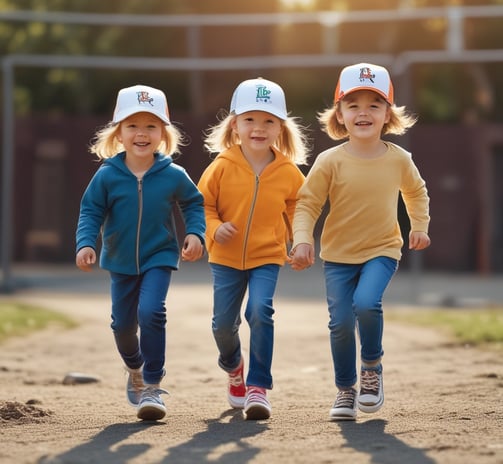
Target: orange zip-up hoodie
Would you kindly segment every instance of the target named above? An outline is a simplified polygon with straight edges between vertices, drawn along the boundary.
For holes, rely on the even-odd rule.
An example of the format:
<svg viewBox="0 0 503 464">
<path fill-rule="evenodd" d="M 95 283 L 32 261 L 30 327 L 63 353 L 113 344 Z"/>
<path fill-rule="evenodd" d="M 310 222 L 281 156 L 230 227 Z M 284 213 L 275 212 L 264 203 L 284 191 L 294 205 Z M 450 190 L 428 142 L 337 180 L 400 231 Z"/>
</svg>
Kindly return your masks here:
<svg viewBox="0 0 503 464">
<path fill-rule="evenodd" d="M 236 145 L 218 155 L 202 174 L 198 187 L 204 197 L 204 205 L 207 224 L 206 235 L 206 242 L 210 263 L 219 264 L 242 270 L 249 269 L 266 264 L 284 264 L 287 257 L 287 243 L 292 240 L 291 228 L 297 197 L 297 193 L 304 180 L 304 176 L 298 167 L 278 150 L 274 149 L 275 159 L 267 165 L 260 175 L 256 175 L 241 151 L 240 145 Z M 223 245 L 214 241 L 216 229 L 224 222 L 232 222 L 238 231 L 232 240 Z"/>
</svg>

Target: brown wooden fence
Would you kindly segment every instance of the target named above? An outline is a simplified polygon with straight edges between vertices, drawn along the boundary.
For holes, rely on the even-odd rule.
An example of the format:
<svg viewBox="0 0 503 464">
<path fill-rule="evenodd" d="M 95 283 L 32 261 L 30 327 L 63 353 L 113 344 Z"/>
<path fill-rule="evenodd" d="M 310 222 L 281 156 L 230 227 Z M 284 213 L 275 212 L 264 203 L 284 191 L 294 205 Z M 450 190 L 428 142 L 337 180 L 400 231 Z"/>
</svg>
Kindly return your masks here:
<svg viewBox="0 0 503 464">
<path fill-rule="evenodd" d="M 431 229 L 432 247 L 423 253 L 423 265 L 426 270 L 493 272 L 503 272 L 503 132 L 499 126 L 417 125 L 403 141 L 412 152 L 415 160 L 427 182 L 431 200 Z M 74 260 L 74 235 L 81 195 L 98 165 L 86 148 L 97 128 L 105 122 L 102 118 L 41 115 L 19 119 L 16 124 L 14 182 L 15 201 L 14 208 L 13 259 L 17 262 L 65 262 Z M 195 182 L 211 160 L 202 147 L 202 131 L 215 121 L 181 114 L 178 118 L 191 141 L 176 162 L 185 167 Z M 332 144 L 323 133 L 314 133 L 313 138 L 313 155 Z M 400 217 L 405 234 L 409 230 L 405 213 L 401 210 Z M 402 268 L 408 267 L 408 254 L 405 246 Z"/>
</svg>

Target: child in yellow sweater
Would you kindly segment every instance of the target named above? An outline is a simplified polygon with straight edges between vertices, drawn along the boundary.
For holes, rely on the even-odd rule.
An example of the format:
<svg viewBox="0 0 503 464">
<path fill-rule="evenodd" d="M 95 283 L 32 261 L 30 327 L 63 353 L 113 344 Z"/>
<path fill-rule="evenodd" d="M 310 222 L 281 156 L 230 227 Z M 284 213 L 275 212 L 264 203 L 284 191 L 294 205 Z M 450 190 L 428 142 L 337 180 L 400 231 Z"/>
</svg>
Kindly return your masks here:
<svg viewBox="0 0 503 464">
<path fill-rule="evenodd" d="M 318 156 L 300 191 L 293 224 L 294 242 L 291 257 L 293 270 L 302 270 L 314 264 L 313 229 L 328 199 L 330 207 L 322 229 L 320 257 L 323 261 L 328 306 L 331 350 L 338 393 L 330 414 L 331 420 L 355 420 L 358 409 L 369 414 L 380 409 L 384 401 L 382 374 L 383 294 L 398 267 L 403 242 L 397 218 L 398 199 L 401 192 L 410 221 L 409 249 L 421 250 L 429 246 L 429 199 L 425 184 L 409 153 L 395 144 L 382 140 L 383 134 L 402 134 L 415 123 L 416 119 L 394 104 L 393 87 L 388 71 L 382 67 L 364 62 L 343 68 L 335 92 L 334 105 L 320 114 L 319 119 L 323 129 L 333 140 L 347 139 L 346 142 L 325 151 Z M 357 380 L 355 327 L 359 330 L 361 361 L 360 388 L 358 393 L 355 387 Z"/>
</svg>

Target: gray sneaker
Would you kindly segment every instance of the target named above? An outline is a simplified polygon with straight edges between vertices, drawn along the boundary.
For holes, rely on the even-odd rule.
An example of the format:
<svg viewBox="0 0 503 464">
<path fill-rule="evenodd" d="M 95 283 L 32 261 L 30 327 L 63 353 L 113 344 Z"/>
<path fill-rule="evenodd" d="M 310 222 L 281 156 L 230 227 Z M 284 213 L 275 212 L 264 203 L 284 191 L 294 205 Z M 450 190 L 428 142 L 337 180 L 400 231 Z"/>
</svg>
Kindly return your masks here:
<svg viewBox="0 0 503 464">
<path fill-rule="evenodd" d="M 144 420 L 151 420 L 153 421 L 162 419 L 166 414 L 166 408 L 163 401 L 160 396 L 162 394 L 170 394 L 165 390 L 159 388 L 159 385 L 146 385 L 141 395 L 137 411 L 137 418 Z"/>
<path fill-rule="evenodd" d="M 360 393 L 358 397 L 358 407 L 362 412 L 369 413 L 373 413 L 379 410 L 382 406 L 384 402 L 384 398 L 382 374 L 382 367 L 380 364 L 377 368 L 369 369 L 361 369 L 360 386 Z"/>
<path fill-rule="evenodd" d="M 137 369 L 133 369 L 126 367 L 128 377 L 127 378 L 126 393 L 129 404 L 135 407 L 139 404 L 142 392 L 145 387 L 143 380 L 142 368 Z"/>
<path fill-rule="evenodd" d="M 357 399 L 357 391 L 353 388 L 346 390 L 339 390 L 337 394 L 336 399 L 333 406 L 330 411 L 329 416 L 331 420 L 355 420 L 357 415 L 357 409 L 356 405 Z"/>
</svg>

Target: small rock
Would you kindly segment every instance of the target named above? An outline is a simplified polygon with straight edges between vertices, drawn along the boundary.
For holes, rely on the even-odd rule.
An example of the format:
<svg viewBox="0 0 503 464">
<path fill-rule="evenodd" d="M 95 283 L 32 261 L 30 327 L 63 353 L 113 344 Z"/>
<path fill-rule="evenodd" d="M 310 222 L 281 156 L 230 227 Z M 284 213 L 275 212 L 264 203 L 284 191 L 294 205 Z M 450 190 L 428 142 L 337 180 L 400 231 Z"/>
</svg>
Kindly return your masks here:
<svg viewBox="0 0 503 464">
<path fill-rule="evenodd" d="M 30 399 L 25 403 L 28 405 L 38 405 L 42 404 L 42 401 L 37 399 Z"/>
<path fill-rule="evenodd" d="M 101 381 L 100 378 L 94 375 L 76 372 L 67 373 L 62 382 L 65 386 L 66 385 L 86 384 L 91 383 L 97 383 Z"/>
</svg>

